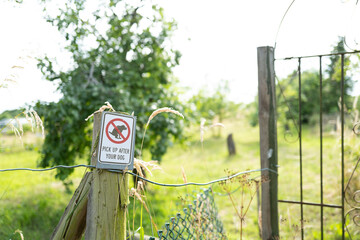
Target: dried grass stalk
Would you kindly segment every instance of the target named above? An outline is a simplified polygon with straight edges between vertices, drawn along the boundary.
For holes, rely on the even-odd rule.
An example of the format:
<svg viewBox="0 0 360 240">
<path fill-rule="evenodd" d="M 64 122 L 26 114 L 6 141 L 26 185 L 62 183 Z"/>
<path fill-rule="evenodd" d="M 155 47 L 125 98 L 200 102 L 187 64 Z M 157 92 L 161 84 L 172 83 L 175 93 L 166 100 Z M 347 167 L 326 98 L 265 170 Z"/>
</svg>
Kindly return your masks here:
<svg viewBox="0 0 360 240">
<path fill-rule="evenodd" d="M 24 237 L 22 231 L 18 229 L 18 230 L 15 231 L 14 234 L 18 233 L 20 236 L 21 240 L 24 240 Z"/>
<path fill-rule="evenodd" d="M 37 128 L 41 128 L 42 133 L 42 137 L 45 138 L 44 129 L 43 123 L 41 119 L 37 113 L 36 111 L 32 110 L 30 110 L 30 112 L 33 116 L 35 120 L 36 126 Z"/>
<path fill-rule="evenodd" d="M 205 125 L 206 119 L 202 118 L 200 124 L 200 140 L 203 145 L 203 138 L 205 130 Z"/>
<path fill-rule="evenodd" d="M 42 130 L 42 135 L 43 139 L 45 137 L 44 132 L 44 128 L 43 123 L 36 111 L 32 110 L 28 111 L 22 112 L 9 121 L 10 122 L 0 129 L 0 132 L 7 127 L 7 126 L 11 128 L 11 129 L 14 133 L 16 137 L 20 137 L 19 138 L 22 143 L 22 137 L 24 133 L 23 126 L 19 119 L 20 114 L 21 115 L 24 115 L 27 121 L 31 126 L 32 132 L 34 132 L 34 124 L 36 128 L 41 128 Z M 16 121 L 16 123 L 17 127 L 16 128 L 12 121 Z"/>
<path fill-rule="evenodd" d="M 19 56 L 15 61 L 6 74 L 4 79 L 0 79 L 0 88 L 6 88 L 8 87 L 8 83 L 14 83 L 18 82 L 19 75 L 23 70 L 28 63 L 27 59 L 34 59 L 34 58 L 30 56 L 22 57 L 24 56 Z"/>
<path fill-rule="evenodd" d="M 29 115 L 31 114 L 27 112 L 24 112 L 25 117 L 30 126 L 31 126 L 32 132 L 34 132 L 33 121 L 31 117 Z"/>
<path fill-rule="evenodd" d="M 142 154 L 142 152 L 143 144 L 147 129 L 152 119 L 157 115 L 161 113 L 166 112 L 172 113 L 181 117 L 184 119 L 184 116 L 178 111 L 172 109 L 168 107 L 162 107 L 164 108 L 160 108 L 154 111 L 153 112 L 150 116 L 146 125 L 145 128 L 142 140 L 140 152 L 140 158 Z"/>
<path fill-rule="evenodd" d="M 101 112 L 102 112 L 108 109 L 109 110 L 113 111 L 114 113 L 115 111 L 111 104 L 107 101 L 106 100 L 105 105 L 104 105 L 99 108 L 100 109 L 96 111 L 90 115 L 84 120 L 87 121 L 96 113 Z"/>
<path fill-rule="evenodd" d="M 169 112 L 177 115 L 183 118 L 184 120 L 184 116 L 179 112 L 170 108 L 166 107 L 162 108 L 160 108 L 154 111 L 150 116 L 146 125 L 146 129 L 147 128 L 151 120 L 157 115 L 164 112 Z"/>
<path fill-rule="evenodd" d="M 134 188 L 131 188 L 129 191 L 129 195 L 132 197 L 137 198 L 142 204 L 146 204 L 145 203 L 142 198 L 138 191 Z"/>
<path fill-rule="evenodd" d="M 149 207 L 148 209 L 146 202 L 143 199 L 139 192 L 140 191 L 133 188 L 132 187 L 129 191 L 129 194 L 130 196 L 135 198 L 139 200 L 142 204 L 149 215 L 152 223 L 155 228 L 156 231 L 158 231 L 157 225 L 156 224 L 152 216 L 151 217 L 151 212 L 149 211 Z"/>
<path fill-rule="evenodd" d="M 144 169 L 151 175 L 149 176 L 153 176 L 151 170 L 155 170 L 158 170 L 162 168 L 157 164 L 159 162 L 155 161 L 151 161 L 147 162 L 139 159 L 134 158 L 134 166 L 136 169 L 140 177 L 145 177 L 144 173 L 143 173 L 142 169 Z M 152 169 L 150 170 L 149 168 L 151 168 Z"/>
<path fill-rule="evenodd" d="M 184 183 L 187 183 L 187 179 L 185 171 L 183 167 L 181 167 L 182 173 L 182 175 Z"/>
<path fill-rule="evenodd" d="M 21 123 L 18 118 L 15 118 L 15 119 L 17 123 L 18 128 L 22 136 L 23 136 L 24 133 L 22 124 Z"/>
<path fill-rule="evenodd" d="M 140 180 L 137 184 L 137 192 L 140 193 L 142 191 L 144 191 L 144 183 L 141 181 Z"/>
<path fill-rule="evenodd" d="M 10 67 L 13 69 L 17 68 L 20 69 L 24 69 L 24 67 L 22 66 L 15 66 L 17 65 Z"/>
<path fill-rule="evenodd" d="M 17 138 L 18 136 L 21 142 L 22 140 L 22 139 L 21 135 L 19 131 L 14 125 L 11 121 L 9 124 L 9 126 L 14 133 Z"/>
</svg>

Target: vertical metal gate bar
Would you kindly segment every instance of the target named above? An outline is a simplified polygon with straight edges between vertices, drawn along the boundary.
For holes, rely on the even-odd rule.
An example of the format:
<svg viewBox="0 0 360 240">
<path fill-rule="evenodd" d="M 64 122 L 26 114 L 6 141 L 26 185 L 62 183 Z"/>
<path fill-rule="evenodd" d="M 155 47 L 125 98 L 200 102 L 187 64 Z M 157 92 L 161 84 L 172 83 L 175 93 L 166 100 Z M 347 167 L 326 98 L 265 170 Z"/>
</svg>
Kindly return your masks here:
<svg viewBox="0 0 360 240">
<path fill-rule="evenodd" d="M 344 94 L 344 54 L 341 54 L 341 179 L 342 203 L 342 239 L 345 239 L 345 204 L 344 179 L 345 178 L 344 173 L 344 109 L 345 105 Z"/>
<path fill-rule="evenodd" d="M 299 107 L 298 105 L 299 113 L 299 151 L 300 171 L 300 198 L 301 206 L 300 204 L 301 212 L 301 239 L 304 239 L 304 229 L 303 222 L 304 224 L 303 213 L 303 188 L 302 161 L 302 121 L 301 108 L 302 110 L 301 101 L 301 58 L 298 58 L 298 78 L 299 84 L 298 101 Z"/>
<path fill-rule="evenodd" d="M 324 236 L 323 231 L 323 119 L 322 96 L 322 83 L 323 85 L 322 78 L 322 58 L 320 55 L 319 60 L 319 80 L 320 84 L 319 88 L 320 88 L 319 94 L 320 106 L 320 184 L 321 210 L 321 217 L 320 221 L 321 225 L 321 240 L 323 240 Z"/>
<path fill-rule="evenodd" d="M 299 124 L 297 129 L 298 131 L 299 147 L 300 183 L 300 200 L 277 200 L 280 202 L 295 204 L 300 204 L 301 222 L 301 239 L 303 240 L 305 235 L 304 224 L 304 205 L 308 205 L 319 206 L 321 210 L 320 217 L 321 238 L 322 240 L 327 238 L 325 227 L 326 221 L 326 212 L 325 208 L 329 207 L 341 209 L 341 220 L 342 228 L 341 233 L 343 237 L 339 238 L 344 240 L 351 237 L 346 225 L 346 217 L 350 216 L 350 212 L 345 212 L 347 205 L 345 197 L 345 192 L 348 188 L 345 182 L 346 178 L 345 171 L 345 128 L 346 114 L 345 110 L 346 104 L 346 89 L 347 85 L 346 66 L 348 59 L 344 58 L 349 54 L 360 53 L 360 51 L 356 51 L 352 52 L 344 52 L 321 55 L 305 56 L 289 57 L 276 60 L 285 60 L 298 59 L 298 112 L 298 120 Z M 320 197 L 320 203 L 316 203 L 304 202 L 303 170 L 302 127 L 302 80 L 301 63 L 303 58 L 314 58 L 319 57 L 319 98 L 320 103 L 319 110 L 319 119 L 320 123 L 319 130 L 320 134 L 319 138 L 320 144 Z M 333 56 L 337 63 L 340 63 L 340 78 L 338 75 L 336 80 L 330 80 L 332 87 L 338 88 L 335 91 L 337 95 L 340 99 L 337 103 L 340 109 L 340 114 L 337 121 L 341 120 L 340 125 L 341 148 L 336 149 L 341 151 L 340 163 L 341 165 L 341 204 L 325 204 L 326 200 L 324 196 L 325 179 L 324 170 L 326 166 L 326 160 L 324 150 L 324 115 L 326 97 L 324 94 L 324 90 L 328 87 L 322 73 L 323 69 L 323 58 L 328 56 Z M 355 219 L 349 220 L 354 222 Z M 337 84 L 334 87 L 333 83 Z M 337 198 L 332 199 L 337 201 Z M 296 122 L 295 118 L 292 119 Z M 293 78 L 290 79 L 292 82 Z M 356 170 L 357 165 L 355 167 Z M 352 175 L 350 177 L 351 180 Z"/>
</svg>

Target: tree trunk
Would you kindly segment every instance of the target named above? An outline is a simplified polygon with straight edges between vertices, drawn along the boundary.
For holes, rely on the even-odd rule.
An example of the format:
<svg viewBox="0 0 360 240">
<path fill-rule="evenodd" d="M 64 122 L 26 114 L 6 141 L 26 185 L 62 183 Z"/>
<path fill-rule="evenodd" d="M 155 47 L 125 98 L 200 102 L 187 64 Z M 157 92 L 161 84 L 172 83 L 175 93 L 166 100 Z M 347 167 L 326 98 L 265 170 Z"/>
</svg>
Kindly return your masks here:
<svg viewBox="0 0 360 240">
<path fill-rule="evenodd" d="M 235 145 L 232 134 L 229 134 L 227 138 L 227 144 L 229 155 L 230 156 L 236 155 L 236 150 Z"/>
</svg>

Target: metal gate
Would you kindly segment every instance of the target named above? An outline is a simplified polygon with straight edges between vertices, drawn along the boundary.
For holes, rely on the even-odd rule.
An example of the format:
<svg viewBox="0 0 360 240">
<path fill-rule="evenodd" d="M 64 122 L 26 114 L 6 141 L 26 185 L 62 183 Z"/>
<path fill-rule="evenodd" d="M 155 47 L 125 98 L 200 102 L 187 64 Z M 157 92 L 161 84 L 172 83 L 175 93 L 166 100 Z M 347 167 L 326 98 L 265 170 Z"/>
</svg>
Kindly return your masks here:
<svg viewBox="0 0 360 240">
<path fill-rule="evenodd" d="M 280 149 L 278 155 L 278 162 L 280 166 L 278 179 L 281 183 L 282 175 L 281 167 L 289 161 L 293 161 L 293 167 L 286 170 L 299 177 L 298 181 L 299 191 L 294 199 L 286 197 L 279 188 L 279 207 L 288 208 L 292 206 L 298 206 L 300 221 L 296 224 L 283 223 L 298 234 L 291 235 L 295 238 L 308 239 L 360 239 L 360 176 L 358 167 L 360 156 L 356 156 L 358 160 L 351 160 L 349 156 L 353 142 L 360 142 L 359 136 L 353 141 L 348 141 L 346 132 L 350 124 L 345 98 L 346 92 L 346 78 L 345 74 L 347 65 L 345 63 L 352 56 L 356 56 L 360 51 L 332 53 L 323 55 L 305 56 L 276 59 L 272 62 L 273 66 L 289 61 L 295 61 L 297 66 L 289 80 L 289 82 L 277 80 L 276 89 L 278 98 L 283 99 L 277 103 L 277 107 L 287 108 L 287 117 L 290 123 L 283 124 L 283 129 L 277 129 L 285 135 L 279 135 L 278 141 L 296 147 L 298 153 L 288 153 L 291 157 L 282 156 Z M 324 61 L 331 59 L 338 59 L 337 64 L 339 70 L 338 79 L 333 79 L 332 87 L 339 88 L 335 91 L 339 93 L 337 106 L 338 112 L 332 115 L 338 119 L 332 122 L 326 118 L 330 117 L 324 111 L 324 103 L 328 100 L 329 96 L 324 95 L 325 89 L 329 87 L 329 80 L 324 79 Z M 313 99 L 307 99 L 308 96 L 304 96 L 304 89 L 309 88 L 303 80 L 302 66 L 309 58 L 315 64 L 313 72 L 317 72 L 317 78 L 318 95 Z M 304 120 L 304 106 L 316 100 L 319 106 L 317 117 L 310 120 Z M 293 95 L 291 104 L 285 92 L 287 84 L 297 85 L 297 103 L 294 102 L 295 96 Z M 315 219 L 308 219 L 304 207 L 313 212 L 320 211 L 319 218 Z M 288 216 L 294 214 L 287 214 L 279 210 L 280 230 L 283 222 L 289 221 Z M 304 145 L 313 149 L 311 145 L 318 144 L 317 152 L 313 152 L 304 156 Z M 282 141 L 280 137 L 287 139 L 286 134 L 292 131 L 296 137 L 292 142 Z M 333 188 L 334 192 L 337 192 L 336 196 L 330 197 L 326 195 L 325 189 Z M 330 226 L 324 226 L 329 222 L 329 216 L 339 223 Z M 359 123 L 353 122 L 353 133 L 359 134 L 358 127 Z M 339 171 L 328 172 L 327 168 L 336 169 L 333 164 L 338 164 Z M 317 187 L 317 192 L 310 193 L 307 186 Z M 313 176 L 308 176 L 310 167 L 312 172 L 318 172 Z M 315 230 L 307 230 L 308 225 L 312 225 Z M 329 122 L 333 125 L 333 129 L 329 130 Z M 317 131 L 309 130 L 309 124 Z M 359 154 L 359 150 L 351 153 L 352 155 Z M 318 201 L 309 201 L 305 199 L 318 199 Z M 324 179 L 331 179 L 332 184 L 328 182 Z M 305 177 L 308 184 L 304 186 Z M 333 151 L 337 154 L 327 154 Z M 283 151 L 289 151 L 285 147 Z M 314 182 L 310 185 L 309 180 Z M 333 150 L 330 144 L 333 143 Z M 337 191 L 337 184 L 340 185 Z M 328 144 L 324 145 L 325 140 Z"/>
</svg>

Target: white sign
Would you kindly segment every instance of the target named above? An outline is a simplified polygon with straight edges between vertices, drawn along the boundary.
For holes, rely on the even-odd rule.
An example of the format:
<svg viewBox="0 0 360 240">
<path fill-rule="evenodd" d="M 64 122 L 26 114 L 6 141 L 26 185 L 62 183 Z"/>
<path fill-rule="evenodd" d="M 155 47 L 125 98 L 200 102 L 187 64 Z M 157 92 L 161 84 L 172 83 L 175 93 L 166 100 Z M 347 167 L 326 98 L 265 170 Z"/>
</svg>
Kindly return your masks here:
<svg viewBox="0 0 360 240">
<path fill-rule="evenodd" d="M 98 151 L 97 168 L 108 169 L 125 169 L 132 170 L 133 168 L 135 138 L 136 116 L 127 115 L 111 112 L 103 112 L 102 116 L 100 133 L 99 138 Z"/>
</svg>

